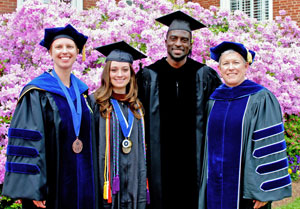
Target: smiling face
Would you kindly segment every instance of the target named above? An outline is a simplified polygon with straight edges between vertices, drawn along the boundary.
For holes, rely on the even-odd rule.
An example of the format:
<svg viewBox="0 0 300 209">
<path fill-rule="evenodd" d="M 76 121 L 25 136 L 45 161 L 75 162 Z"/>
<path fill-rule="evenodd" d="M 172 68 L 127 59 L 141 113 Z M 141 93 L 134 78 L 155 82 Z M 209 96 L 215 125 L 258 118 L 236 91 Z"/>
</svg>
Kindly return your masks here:
<svg viewBox="0 0 300 209">
<path fill-rule="evenodd" d="M 51 46 L 49 52 L 53 60 L 54 64 L 54 68 L 57 70 L 71 70 L 73 64 L 76 60 L 79 51 L 74 41 L 70 39 L 66 38 L 60 38 L 56 40 L 51 44 Z"/>
<path fill-rule="evenodd" d="M 110 67 L 110 74 L 109 72 L 110 77 L 110 81 L 112 85 L 113 89 L 113 90 L 115 93 L 124 94 L 126 93 L 126 87 L 130 80 L 131 75 L 130 64 L 126 62 L 122 62 L 112 61 Z"/>
<path fill-rule="evenodd" d="M 230 87 L 234 87 L 240 85 L 245 79 L 246 72 L 249 66 L 249 63 L 245 62 L 244 58 L 238 53 L 234 51 L 230 50 L 231 51 L 224 52 L 221 56 L 219 62 L 219 68 L 221 75 L 224 80 L 225 84 Z"/>
<path fill-rule="evenodd" d="M 188 31 L 180 30 L 172 30 L 168 32 L 167 39 L 165 42 L 167 48 L 168 56 L 168 57 L 177 62 L 179 62 L 186 58 L 190 51 L 192 46 L 191 41 L 191 35 Z"/>
</svg>

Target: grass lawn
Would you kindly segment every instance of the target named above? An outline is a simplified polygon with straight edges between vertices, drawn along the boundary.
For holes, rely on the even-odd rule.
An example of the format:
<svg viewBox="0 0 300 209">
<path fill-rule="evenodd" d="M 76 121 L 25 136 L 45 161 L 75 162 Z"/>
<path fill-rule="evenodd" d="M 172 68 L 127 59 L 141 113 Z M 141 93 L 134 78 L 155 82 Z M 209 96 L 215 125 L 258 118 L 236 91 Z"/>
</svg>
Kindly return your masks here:
<svg viewBox="0 0 300 209">
<path fill-rule="evenodd" d="M 278 207 L 275 208 L 278 209 L 300 209 L 300 197 L 297 198 L 292 202 L 286 205 Z"/>
</svg>

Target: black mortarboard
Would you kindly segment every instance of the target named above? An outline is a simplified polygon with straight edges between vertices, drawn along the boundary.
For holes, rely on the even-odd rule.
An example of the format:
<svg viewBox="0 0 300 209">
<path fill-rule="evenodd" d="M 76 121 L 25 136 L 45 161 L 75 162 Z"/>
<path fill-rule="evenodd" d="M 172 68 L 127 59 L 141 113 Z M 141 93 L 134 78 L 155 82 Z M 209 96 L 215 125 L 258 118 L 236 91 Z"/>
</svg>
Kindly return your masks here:
<svg viewBox="0 0 300 209">
<path fill-rule="evenodd" d="M 252 64 L 254 60 L 255 54 L 255 52 L 251 50 L 248 50 L 244 45 L 240 43 L 224 41 L 220 44 L 214 47 L 210 48 L 210 55 L 212 59 L 218 62 L 222 53 L 227 50 L 231 49 L 242 55 L 241 56 L 250 64 Z"/>
<path fill-rule="evenodd" d="M 190 16 L 180 11 L 175 11 L 177 12 L 174 12 L 158 18 L 155 20 L 169 27 L 168 31 L 173 30 L 184 30 L 190 32 L 194 30 L 202 28 L 206 26 L 197 20 Z"/>
<path fill-rule="evenodd" d="M 49 50 L 51 45 L 53 41 L 59 38 L 68 38 L 74 41 L 79 50 L 79 53 L 81 53 L 84 46 L 88 38 L 88 37 L 77 31 L 72 25 L 68 24 L 68 25 L 64 27 L 48 28 L 45 29 L 44 39 L 40 42 L 40 45 L 45 47 Z"/>
<path fill-rule="evenodd" d="M 124 41 L 119 41 L 121 42 L 118 42 L 99 47 L 95 48 L 98 51 L 107 57 L 106 60 L 106 61 L 110 61 L 127 62 L 132 64 L 134 60 L 142 59 L 148 57 L 142 53 L 134 48 L 132 47 Z"/>
</svg>

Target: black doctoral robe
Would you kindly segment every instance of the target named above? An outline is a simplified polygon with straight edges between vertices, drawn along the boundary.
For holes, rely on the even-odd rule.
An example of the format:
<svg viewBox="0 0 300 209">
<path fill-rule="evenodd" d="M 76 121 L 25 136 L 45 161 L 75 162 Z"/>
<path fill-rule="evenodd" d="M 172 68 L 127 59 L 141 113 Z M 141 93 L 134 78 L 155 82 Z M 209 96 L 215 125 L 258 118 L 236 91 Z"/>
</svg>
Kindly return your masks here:
<svg viewBox="0 0 300 209">
<path fill-rule="evenodd" d="M 81 153 L 75 154 L 72 149 L 72 144 L 76 138 L 72 121 L 72 115 L 66 98 L 57 81 L 49 72 L 46 72 L 25 86 L 22 92 L 12 119 L 8 134 L 9 138 L 7 150 L 7 157 L 5 178 L 3 188 L 3 195 L 18 199 L 22 199 L 22 205 L 24 209 L 36 208 L 31 200 L 46 200 L 46 207 L 53 209 L 90 209 L 97 208 L 97 177 L 95 142 L 92 133 L 93 124 L 92 119 L 92 114 L 85 98 L 88 88 L 83 82 L 76 78 L 81 96 L 82 112 L 82 116 L 79 139 L 83 142 L 83 149 Z M 76 97 L 72 86 L 68 90 L 76 108 Z"/>
<path fill-rule="evenodd" d="M 110 134 L 110 143 L 109 147 L 110 151 L 110 194 L 112 194 L 112 201 L 110 204 L 108 200 L 102 199 L 102 207 L 106 209 L 145 209 L 147 202 L 147 173 L 144 152 L 142 121 L 134 117 L 133 125 L 130 137 L 129 137 L 132 142 L 132 147 L 130 153 L 126 154 L 123 153 L 121 148 L 123 139 L 125 138 L 119 126 L 118 130 L 118 134 L 116 124 L 114 126 L 111 118 L 110 122 L 109 132 Z M 104 180 L 105 170 L 106 140 L 106 136 L 107 132 L 106 128 L 106 118 L 101 117 L 99 110 L 99 106 L 94 99 L 94 95 L 90 95 L 89 97 L 91 101 L 95 119 L 96 137 L 98 145 L 97 150 L 98 150 L 100 187 L 99 197 L 103 197 Z M 120 191 L 113 195 L 113 176 L 116 169 L 113 168 L 114 164 L 114 159 L 113 148 L 118 146 L 114 142 L 119 134 L 119 149 L 115 148 L 119 154 L 119 161 L 115 161 L 116 166 L 118 164 L 120 184 Z M 128 116 L 128 106 L 127 102 L 118 102 L 126 120 Z M 116 137 L 113 139 L 113 134 Z"/>
<path fill-rule="evenodd" d="M 145 108 L 146 138 L 148 154 L 148 167 L 151 207 L 152 209 L 182 208 L 197 209 L 198 185 L 202 159 L 202 140 L 205 129 L 205 105 L 210 95 L 221 83 L 216 71 L 205 65 L 188 58 L 186 63 L 179 69 L 172 68 L 167 62 L 164 58 L 138 72 L 137 77 L 139 89 L 139 97 Z"/>
</svg>

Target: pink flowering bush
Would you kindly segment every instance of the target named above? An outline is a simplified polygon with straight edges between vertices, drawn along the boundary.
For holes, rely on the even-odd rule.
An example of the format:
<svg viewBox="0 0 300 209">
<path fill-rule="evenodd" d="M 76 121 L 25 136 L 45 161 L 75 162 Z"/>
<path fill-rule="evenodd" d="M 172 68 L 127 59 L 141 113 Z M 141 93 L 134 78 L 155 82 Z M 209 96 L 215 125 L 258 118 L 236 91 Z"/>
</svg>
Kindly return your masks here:
<svg viewBox="0 0 300 209">
<path fill-rule="evenodd" d="M 287 146 L 287 152 L 289 156 L 288 158 L 290 167 L 289 172 L 293 180 L 297 180 L 300 176 L 300 117 L 298 116 L 291 115 L 286 118 L 285 127 L 285 138 Z"/>
<path fill-rule="evenodd" d="M 206 10 L 197 3 L 179 1 L 159 0 L 133 0 L 133 4 L 129 4 L 122 0 L 117 3 L 113 0 L 102 0 L 97 2 L 97 7 L 79 12 L 66 4 L 55 1 L 46 5 L 37 0 L 27 0 L 22 8 L 13 13 L 0 16 L 0 125 L 0 185 L 3 181 L 4 175 L 5 153 L 7 141 L 7 132 L 11 118 L 15 108 L 19 94 L 25 84 L 48 69 L 52 67 L 52 61 L 46 49 L 40 46 L 39 43 L 43 37 L 45 28 L 64 26 L 69 23 L 89 37 L 86 46 L 86 61 L 79 55 L 72 72 L 81 79 L 89 86 L 91 93 L 100 85 L 100 77 L 104 60 L 103 56 L 93 48 L 117 41 L 124 40 L 149 56 L 141 62 L 145 66 L 167 55 L 164 40 L 166 35 L 167 27 L 156 22 L 155 18 L 179 9 L 191 15 L 205 24 L 206 28 L 193 32 L 193 47 L 192 58 L 205 63 L 216 69 L 217 63 L 209 58 L 209 48 L 215 46 L 224 40 L 240 42 L 256 52 L 255 62 L 251 66 L 247 76 L 250 79 L 265 86 L 277 96 L 285 115 L 298 115 L 300 111 L 300 29 L 293 20 L 282 11 L 275 21 L 268 21 L 260 22 L 249 17 L 241 11 L 230 12 L 214 7 Z M 138 63 L 134 63 L 134 67 L 138 71 Z"/>
</svg>

